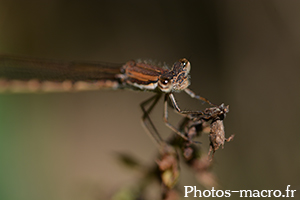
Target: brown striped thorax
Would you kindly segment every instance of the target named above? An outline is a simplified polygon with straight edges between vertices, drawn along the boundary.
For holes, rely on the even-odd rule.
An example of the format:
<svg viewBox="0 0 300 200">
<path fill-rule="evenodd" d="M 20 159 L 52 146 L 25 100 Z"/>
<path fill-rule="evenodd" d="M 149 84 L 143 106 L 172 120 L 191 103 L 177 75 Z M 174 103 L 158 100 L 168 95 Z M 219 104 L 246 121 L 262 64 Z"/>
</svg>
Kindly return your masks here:
<svg viewBox="0 0 300 200">
<path fill-rule="evenodd" d="M 157 88 L 163 92 L 167 93 L 172 92 L 176 92 L 181 91 L 187 88 L 190 84 L 189 77 L 189 73 L 191 68 L 191 64 L 187 59 L 183 58 L 173 64 L 171 70 L 166 68 L 158 67 L 158 66 L 141 62 L 130 61 L 125 64 L 122 69 L 123 74 L 118 77 L 124 82 L 138 88 L 142 90 L 154 90 Z"/>
</svg>

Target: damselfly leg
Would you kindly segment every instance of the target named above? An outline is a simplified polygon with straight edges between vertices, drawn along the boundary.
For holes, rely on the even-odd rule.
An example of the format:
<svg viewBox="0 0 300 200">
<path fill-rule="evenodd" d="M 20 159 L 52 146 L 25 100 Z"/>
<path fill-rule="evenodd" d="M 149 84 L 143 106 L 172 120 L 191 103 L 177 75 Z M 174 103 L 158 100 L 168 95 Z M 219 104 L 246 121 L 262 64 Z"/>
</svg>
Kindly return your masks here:
<svg viewBox="0 0 300 200">
<path fill-rule="evenodd" d="M 169 105 L 168 103 L 168 99 L 170 99 L 173 106 L 173 110 L 174 108 L 176 112 L 186 117 L 189 115 L 189 119 L 190 117 L 192 121 L 193 120 L 191 115 L 193 114 L 198 117 L 199 115 L 203 115 L 203 111 L 197 111 L 181 110 L 178 105 L 173 93 L 168 93 L 170 94 L 165 94 L 164 103 L 164 116 L 163 118 L 166 125 L 168 127 L 173 131 L 184 139 L 187 140 L 189 140 L 187 136 L 169 122 L 168 117 L 168 109 Z M 212 103 L 206 99 L 197 95 L 195 95 L 195 93 L 190 90 L 188 90 L 187 94 L 192 94 L 190 96 L 204 102 L 214 106 L 216 105 Z M 192 140 L 191 142 L 193 142 Z"/>
<path fill-rule="evenodd" d="M 143 126 L 144 124 L 145 129 L 152 139 L 160 146 L 163 141 L 163 140 L 155 126 L 150 117 L 151 116 L 149 116 L 152 110 L 155 106 L 161 97 L 161 93 L 158 93 L 141 103 L 140 106 L 143 112 L 142 121 Z M 148 109 L 145 108 L 145 106 L 149 104 L 151 102 L 152 100 L 152 102 Z M 146 120 L 148 120 L 149 124 L 152 127 L 147 126 Z M 150 129 L 150 128 L 153 130 L 152 132 Z"/>
</svg>

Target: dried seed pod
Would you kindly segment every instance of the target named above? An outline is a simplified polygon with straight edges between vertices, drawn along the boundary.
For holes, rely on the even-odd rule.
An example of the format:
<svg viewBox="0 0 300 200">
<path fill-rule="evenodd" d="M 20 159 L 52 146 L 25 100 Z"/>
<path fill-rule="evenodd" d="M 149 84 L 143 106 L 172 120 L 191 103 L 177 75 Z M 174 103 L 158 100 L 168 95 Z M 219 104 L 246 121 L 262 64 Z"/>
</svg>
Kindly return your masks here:
<svg viewBox="0 0 300 200">
<path fill-rule="evenodd" d="M 232 135 L 228 138 L 225 137 L 225 131 L 223 121 L 223 117 L 221 120 L 218 116 L 218 118 L 212 121 L 210 128 L 211 128 L 209 136 L 210 144 L 210 149 L 208 154 L 213 156 L 211 157 L 213 158 L 215 151 L 220 148 L 221 145 L 223 149 L 225 141 L 228 142 L 232 140 L 234 136 L 235 135 Z"/>
</svg>

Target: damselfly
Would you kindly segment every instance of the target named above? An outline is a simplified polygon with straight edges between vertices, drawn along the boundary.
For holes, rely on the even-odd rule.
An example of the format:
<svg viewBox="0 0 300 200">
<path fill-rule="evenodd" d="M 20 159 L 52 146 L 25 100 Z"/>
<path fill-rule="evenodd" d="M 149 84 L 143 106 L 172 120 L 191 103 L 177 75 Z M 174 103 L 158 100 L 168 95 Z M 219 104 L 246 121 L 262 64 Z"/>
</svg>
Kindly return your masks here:
<svg viewBox="0 0 300 200">
<path fill-rule="evenodd" d="M 142 120 L 145 126 L 147 119 L 154 132 L 148 130 L 159 145 L 163 141 L 151 120 L 149 114 L 163 94 L 165 94 L 164 103 L 164 113 L 163 118 L 166 125 L 172 130 L 186 140 L 189 138 L 169 122 L 168 117 L 168 100 L 170 99 L 175 110 L 182 115 L 202 114 L 202 111 L 188 111 L 180 109 L 175 99 L 174 92 L 184 91 L 190 96 L 214 106 L 210 101 L 196 94 L 187 87 L 190 85 L 189 74 L 191 67 L 190 61 L 184 58 L 174 63 L 170 70 L 165 65 L 161 66 L 143 61 L 135 61 L 131 60 L 124 64 L 113 64 L 94 62 L 66 62 L 16 57 L 14 56 L 0 55 L 0 89 L 14 92 L 23 91 L 66 91 L 89 90 L 94 90 L 106 88 L 117 89 L 124 89 L 128 88 L 136 90 L 142 90 L 155 92 L 156 94 L 140 104 L 143 114 Z M 146 109 L 146 105 L 150 106 Z"/>
</svg>

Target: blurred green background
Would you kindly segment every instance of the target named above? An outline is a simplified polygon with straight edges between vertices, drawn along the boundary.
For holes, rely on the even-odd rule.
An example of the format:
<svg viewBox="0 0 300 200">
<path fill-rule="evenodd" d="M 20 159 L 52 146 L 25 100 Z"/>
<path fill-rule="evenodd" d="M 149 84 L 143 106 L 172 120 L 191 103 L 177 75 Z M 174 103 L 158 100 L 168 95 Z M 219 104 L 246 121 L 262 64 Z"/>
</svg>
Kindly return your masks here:
<svg viewBox="0 0 300 200">
<path fill-rule="evenodd" d="M 255 1 L 246 0 L 200 1 L 94 1 L 37 0 L 17 1 L 0 0 L 0 53 L 64 60 L 102 61 L 120 63 L 133 59 L 153 59 L 171 64 L 180 58 L 187 57 L 191 62 L 192 90 L 218 104 L 223 102 L 230 105 L 230 111 L 225 121 L 226 135 L 236 134 L 235 140 L 225 145 L 225 149 L 216 151 L 214 170 L 217 175 L 223 189 L 232 190 L 249 189 L 276 189 L 284 191 L 287 185 L 296 190 L 298 200 L 300 191 L 300 116 L 300 25 L 300 1 L 263 0 Z M 106 199 L 122 187 L 135 183 L 140 174 L 123 167 L 115 157 L 115 152 L 125 152 L 133 156 L 146 165 L 152 165 L 156 157 L 157 149 L 140 124 L 141 111 L 138 104 L 152 95 L 147 93 L 126 91 L 93 91 L 95 92 L 38 94 L 0 94 L 0 199 L 14 200 L 25 199 L 93 200 Z M 194 175 L 184 164 L 179 186 L 183 192 L 183 185 L 196 185 L 200 189 L 204 189 L 196 180 Z M 162 122 L 162 101 L 151 115 L 160 132 L 166 137 L 171 133 Z M 184 94 L 176 94 L 180 106 L 185 109 L 200 109 L 204 108 L 200 103 Z M 207 151 L 208 138 L 204 134 L 200 139 L 203 144 L 203 151 Z M 177 124 L 178 116 L 172 115 L 173 124 Z M 238 195 L 233 194 L 231 199 L 238 199 Z"/>
</svg>

